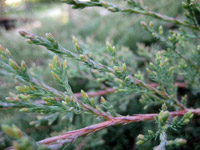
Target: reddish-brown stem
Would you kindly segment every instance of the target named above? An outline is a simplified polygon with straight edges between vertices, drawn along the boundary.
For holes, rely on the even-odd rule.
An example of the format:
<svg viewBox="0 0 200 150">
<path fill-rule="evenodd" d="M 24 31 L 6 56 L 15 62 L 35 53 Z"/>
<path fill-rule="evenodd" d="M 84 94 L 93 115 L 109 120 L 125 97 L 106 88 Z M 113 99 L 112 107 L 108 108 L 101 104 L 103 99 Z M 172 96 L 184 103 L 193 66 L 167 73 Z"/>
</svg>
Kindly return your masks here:
<svg viewBox="0 0 200 150">
<path fill-rule="evenodd" d="M 89 97 L 102 96 L 110 93 L 114 93 L 115 91 L 116 90 L 112 88 L 108 88 L 104 90 L 100 90 L 95 92 L 87 92 L 87 93 Z M 174 84 L 178 86 L 176 87 L 183 88 L 187 88 L 187 85 L 184 83 L 178 82 Z M 155 88 L 159 86 L 159 84 L 155 83 L 150 83 L 151 86 Z M 81 94 L 82 93 L 77 93 L 73 94 L 78 98 L 78 97 L 82 97 Z M 38 101 L 35 102 L 41 104 L 42 104 L 46 103 L 42 100 L 38 100 Z"/>
<path fill-rule="evenodd" d="M 37 143 L 41 144 L 50 145 L 53 143 L 58 142 L 62 140 L 67 140 L 68 142 L 72 142 L 76 140 L 78 137 L 91 133 L 98 131 L 107 127 L 119 124 L 126 124 L 134 122 L 138 122 L 142 121 L 153 120 L 156 115 L 160 115 L 158 114 L 137 114 L 139 115 L 129 116 L 122 116 L 113 118 L 107 121 L 102 122 L 97 124 L 91 125 L 87 127 L 80 129 L 72 131 L 67 132 L 57 136 L 52 137 L 42 140 Z M 189 111 L 193 112 L 195 114 L 200 114 L 200 108 L 196 109 L 191 109 L 172 112 L 170 112 L 170 116 L 173 117 L 177 116 L 181 116 L 185 114 Z"/>
<path fill-rule="evenodd" d="M 112 88 L 107 88 L 107 89 L 94 92 L 89 92 L 87 93 L 89 97 L 101 96 L 104 95 L 115 92 L 116 91 Z M 178 82 L 174 84 L 179 88 L 185 88 L 188 86 L 184 83 Z M 150 83 L 151 86 L 155 88 L 159 86 L 159 84 L 155 83 Z M 77 97 L 81 97 L 81 93 L 75 93 L 74 95 Z"/>
</svg>

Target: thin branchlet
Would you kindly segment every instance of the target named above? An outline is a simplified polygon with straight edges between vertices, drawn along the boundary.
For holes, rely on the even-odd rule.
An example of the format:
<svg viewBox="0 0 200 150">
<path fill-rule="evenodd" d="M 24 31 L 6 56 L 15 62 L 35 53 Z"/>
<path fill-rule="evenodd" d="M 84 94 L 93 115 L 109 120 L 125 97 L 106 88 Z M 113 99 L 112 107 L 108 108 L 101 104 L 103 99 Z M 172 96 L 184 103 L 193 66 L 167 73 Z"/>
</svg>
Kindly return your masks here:
<svg viewBox="0 0 200 150">
<path fill-rule="evenodd" d="M 102 64 L 84 55 L 76 53 L 73 52 L 64 48 L 58 44 L 56 45 L 58 46 L 53 49 L 51 49 L 52 45 L 54 45 L 56 41 L 51 42 L 45 39 L 38 36 L 24 31 L 19 31 L 20 35 L 32 41 L 31 43 L 37 44 L 38 45 L 42 45 L 46 47 L 49 50 L 57 54 L 68 57 L 73 58 L 84 63 L 90 67 L 94 69 L 96 69 L 103 72 L 109 72 L 115 74 L 115 76 L 120 78 L 123 80 L 127 79 L 127 78 L 131 79 L 131 82 L 129 83 L 133 84 L 133 86 L 137 85 L 143 88 L 149 89 L 152 92 L 164 97 L 165 98 L 170 99 L 173 98 L 166 93 L 167 92 L 161 91 L 142 81 L 138 79 L 131 75 L 127 75 L 127 77 L 120 73 L 119 72 L 120 70 L 115 71 L 115 66 L 114 69 L 108 66 Z M 178 100 L 174 99 L 174 100 L 181 109 L 185 109 L 185 108 Z M 38 42 L 35 42 L 36 41 Z"/>
<path fill-rule="evenodd" d="M 72 8 L 76 9 L 80 8 L 80 9 L 88 7 L 102 7 L 110 11 L 115 12 L 124 12 L 136 14 L 141 14 L 146 16 L 150 16 L 155 18 L 161 20 L 175 24 L 176 24 L 190 28 L 197 30 L 200 30 L 199 26 L 197 24 L 193 25 L 190 24 L 175 18 L 167 16 L 163 14 L 160 14 L 156 12 L 149 10 L 148 8 L 142 7 L 144 9 L 132 8 L 124 8 L 112 3 L 101 0 L 95 1 L 87 1 L 71 0 L 64 0 L 62 1 L 74 6 Z"/>
</svg>

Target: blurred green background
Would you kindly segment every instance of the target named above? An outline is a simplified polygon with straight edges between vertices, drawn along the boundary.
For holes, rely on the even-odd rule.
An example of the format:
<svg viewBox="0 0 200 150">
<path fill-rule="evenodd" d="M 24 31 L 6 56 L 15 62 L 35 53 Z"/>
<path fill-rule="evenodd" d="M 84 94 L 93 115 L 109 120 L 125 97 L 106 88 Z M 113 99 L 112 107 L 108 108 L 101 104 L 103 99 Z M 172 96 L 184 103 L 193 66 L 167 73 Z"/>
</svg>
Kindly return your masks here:
<svg viewBox="0 0 200 150">
<path fill-rule="evenodd" d="M 154 21 L 155 27 L 163 25 L 165 31 L 178 28 L 171 24 L 140 15 L 136 15 L 127 13 L 112 13 L 104 9 L 96 8 L 89 8 L 81 10 L 73 10 L 71 7 L 56 0 L 0 0 L 0 44 L 9 49 L 17 61 L 25 60 L 30 69 L 30 71 L 34 76 L 39 77 L 46 83 L 57 88 L 61 88 L 53 82 L 48 65 L 52 58 L 53 54 L 48 52 L 42 47 L 27 44 L 24 39 L 19 36 L 18 31 L 23 30 L 29 31 L 40 36 L 45 36 L 45 33 L 49 32 L 53 34 L 59 43 L 68 49 L 75 49 L 71 37 L 75 35 L 88 52 L 92 53 L 96 58 L 101 60 L 101 56 L 105 47 L 105 43 L 108 39 L 117 47 L 120 58 L 130 66 L 135 72 L 144 70 L 145 66 L 151 57 L 148 55 L 154 55 L 153 51 L 159 50 L 162 46 L 148 33 L 140 26 L 140 21 L 144 20 L 147 22 Z M 37 114 L 21 113 L 16 110 L 6 110 L 0 109 L 0 124 L 15 124 L 25 132 L 36 140 L 40 140 L 50 136 L 56 135 L 62 132 L 80 128 L 99 121 L 92 117 L 84 116 L 79 116 L 72 114 L 58 114 L 57 117 L 47 116 L 40 120 L 41 116 Z M 74 144 L 69 145 L 69 149 L 76 149 L 81 141 L 86 140 L 85 145 L 80 149 L 87 150 L 111 150 L 121 150 L 150 149 L 159 143 L 155 142 L 149 143 L 143 146 L 137 147 L 135 143 L 137 135 L 147 129 L 155 129 L 154 123 L 150 122 L 144 122 L 142 123 L 136 123 L 123 126 L 114 126 L 91 135 L 78 139 Z M 109 94 L 106 97 L 113 105 L 117 112 L 124 115 L 142 113 L 143 107 L 138 101 L 138 96 L 134 94 L 125 95 L 115 94 Z M 81 88 L 87 91 L 93 91 L 101 89 L 102 85 L 94 80 L 87 79 L 83 74 L 84 65 L 81 69 L 72 61 L 70 61 L 69 81 L 74 92 L 80 92 Z M 182 18 L 182 13 L 181 0 L 159 0 L 143 0 L 144 4 L 156 11 L 170 16 Z M 15 92 L 15 86 L 20 84 L 11 76 L 6 75 L 0 69 L 0 99 L 3 101 L 10 92 Z M 0 149 L 10 146 L 12 140 L 0 131 Z M 190 143 L 181 149 L 188 149 L 199 145 L 198 141 Z M 192 140 L 196 133 L 189 131 L 188 139 Z M 124 5 L 124 2 L 120 0 L 110 0 L 113 2 Z M 180 130 L 179 136 L 186 134 Z M 153 109 L 148 109 L 147 112 L 153 112 Z M 176 137 L 177 133 L 171 136 Z"/>
</svg>

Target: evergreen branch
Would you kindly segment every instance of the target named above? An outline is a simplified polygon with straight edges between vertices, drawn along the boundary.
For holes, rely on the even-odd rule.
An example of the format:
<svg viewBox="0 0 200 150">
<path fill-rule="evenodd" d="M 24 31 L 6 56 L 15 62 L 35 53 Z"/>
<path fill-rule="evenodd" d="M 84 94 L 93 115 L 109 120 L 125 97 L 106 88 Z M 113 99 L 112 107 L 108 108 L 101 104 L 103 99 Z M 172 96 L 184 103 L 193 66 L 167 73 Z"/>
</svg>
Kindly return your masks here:
<svg viewBox="0 0 200 150">
<path fill-rule="evenodd" d="M 200 30 L 200 28 L 197 26 L 185 23 L 185 22 L 175 18 L 167 16 L 163 14 L 160 14 L 156 12 L 152 11 L 147 8 L 146 8 L 143 6 L 141 6 L 133 8 L 124 8 L 119 6 L 115 4 L 110 3 L 102 0 L 86 1 L 85 2 L 77 0 L 64 0 L 62 1 L 74 6 L 71 8 L 77 9 L 81 9 L 87 7 L 102 7 L 110 11 L 115 12 L 126 12 L 136 14 L 141 14 L 146 16 L 150 16 L 155 18 L 161 20 L 168 22 L 172 22 L 171 23 L 180 25 L 197 30 Z M 131 0 L 129 0 L 127 1 L 131 3 Z"/>
<path fill-rule="evenodd" d="M 139 115 L 129 116 L 124 116 L 116 117 L 110 120 L 96 124 L 80 129 L 72 131 L 67 132 L 57 136 L 52 137 L 42 140 L 37 143 L 42 144 L 48 145 L 55 144 L 58 142 L 57 144 L 60 145 L 59 142 L 63 140 L 70 142 L 76 141 L 75 140 L 79 137 L 92 133 L 108 127 L 110 126 L 122 124 L 126 124 L 134 122 L 139 122 L 143 121 L 154 120 L 155 116 L 157 116 L 160 114 L 137 114 Z M 193 109 L 183 110 L 179 111 L 169 112 L 170 117 L 182 116 L 186 114 L 186 113 L 190 111 L 195 114 L 200 115 L 200 108 L 196 108 L 198 109 Z"/>
<path fill-rule="evenodd" d="M 0 75 L 14 75 L 24 86 L 16 86 L 17 94 L 10 93 L 11 97 L 7 97 L 5 102 L 0 102 L 0 110 L 9 109 L 22 108 L 18 111 L 25 112 L 36 112 L 42 114 L 51 114 L 47 116 L 39 116 L 37 121 L 32 122 L 32 125 L 39 126 L 48 123 L 49 126 L 60 123 L 63 120 L 75 121 L 80 118 L 73 119 L 74 114 L 83 114 L 94 115 L 96 119 L 101 118 L 101 123 L 94 124 L 92 121 L 89 126 L 76 130 L 68 132 L 36 142 L 25 134 L 17 127 L 4 125 L 2 127 L 5 133 L 16 140 L 15 144 L 8 149 L 16 150 L 21 149 L 36 149 L 40 150 L 49 149 L 65 149 L 67 145 L 82 136 L 86 137 L 80 144 L 77 149 L 81 148 L 89 136 L 84 136 L 111 126 L 128 124 L 129 123 L 154 120 L 158 127 L 156 131 L 149 130 L 147 135 L 139 134 L 136 143 L 138 145 L 154 140 L 159 140 L 160 144 L 153 149 L 158 149 L 165 150 L 167 146 L 180 146 L 186 143 L 186 139 L 178 138 L 168 141 L 168 139 L 172 136 L 168 135 L 168 131 L 176 131 L 188 124 L 195 114 L 200 116 L 200 108 L 192 109 L 187 108 L 187 95 L 181 96 L 185 93 L 180 92 L 177 87 L 183 88 L 187 87 L 186 83 L 192 87 L 191 92 L 199 92 L 200 50 L 200 45 L 198 45 L 198 35 L 200 30 L 199 14 L 200 10 L 199 0 L 187 0 L 181 4 L 185 10 L 184 14 L 187 20 L 181 20 L 177 17 L 175 18 L 155 12 L 145 6 L 142 0 L 125 0 L 129 6 L 118 5 L 102 0 L 62 0 L 71 5 L 75 9 L 82 9 L 88 7 L 100 7 L 113 12 L 118 12 L 148 16 L 190 29 L 181 28 L 179 32 L 170 32 L 170 36 L 167 39 L 162 26 L 159 27 L 159 32 L 155 31 L 153 23 L 151 21 L 148 27 L 143 21 L 142 26 L 147 30 L 157 39 L 163 43 L 154 47 L 163 46 L 167 49 L 156 53 L 155 61 L 149 63 L 146 74 L 141 73 L 146 66 L 146 61 L 140 62 L 136 62 L 133 66 L 128 60 L 134 58 L 134 54 L 125 53 L 122 47 L 122 54 L 116 54 L 116 47 L 107 42 L 105 50 L 109 55 L 105 55 L 105 58 L 96 55 L 94 57 L 86 52 L 84 47 L 81 46 L 75 36 L 73 39 L 75 50 L 70 50 L 66 49 L 56 41 L 52 34 L 47 33 L 45 38 L 23 31 L 19 32 L 26 40 L 29 44 L 41 45 L 47 48 L 50 52 L 57 54 L 49 65 L 51 72 L 53 78 L 58 85 L 62 87 L 63 91 L 56 89 L 45 84 L 42 80 L 38 79 L 31 75 L 24 61 L 19 65 L 12 57 L 8 50 L 0 46 Z M 114 92 L 122 92 L 130 98 L 129 93 L 140 94 L 141 97 L 139 102 L 145 105 L 144 109 L 153 105 L 162 105 L 162 108 L 152 114 L 135 114 L 132 116 L 124 116 L 116 114 L 112 105 L 103 97 L 98 101 L 91 97 L 103 95 Z M 91 69 L 91 72 L 85 68 L 77 67 L 80 74 L 78 77 L 86 77 L 91 81 L 90 77 L 98 79 L 96 83 L 103 82 L 111 88 L 94 92 L 85 93 L 82 89 L 80 93 L 73 93 L 67 75 L 69 70 L 72 76 L 77 77 L 72 65 L 72 70 L 67 69 L 68 64 L 67 60 L 59 60 L 58 55 L 76 60 L 84 65 Z M 138 53 L 148 62 L 154 57 L 155 52 L 150 56 L 145 52 L 146 46 L 142 46 Z M 183 78 L 185 83 L 175 83 L 179 74 Z M 128 108 L 129 100 L 125 103 L 120 103 L 120 109 Z M 80 119 L 84 122 L 89 121 L 82 117 L 87 117 L 82 115 Z M 167 106 L 170 106 L 170 110 L 176 110 L 172 112 L 167 111 Z M 150 50 L 155 49 L 152 44 Z M 188 41 L 192 38 L 197 41 Z M 115 105 L 123 101 L 116 102 Z M 199 103 L 195 101 L 195 106 Z M 192 51 L 183 51 L 187 49 Z M 130 57 L 124 58 L 125 55 Z"/>
<path fill-rule="evenodd" d="M 106 95 L 112 93 L 116 92 L 114 91 L 116 90 L 112 88 L 108 88 L 104 90 L 100 90 L 95 92 L 87 92 L 87 95 L 90 97 L 101 96 Z M 183 88 L 183 89 L 187 88 L 187 85 L 184 83 L 178 82 L 174 84 L 179 88 Z M 159 86 L 159 84 L 155 83 L 150 83 L 151 86 L 155 88 Z M 76 98 L 82 97 L 81 93 L 80 92 L 78 93 L 74 93 L 74 96 L 78 97 Z M 36 103 L 43 104 L 46 102 L 42 100 L 37 100 L 39 101 L 35 101 Z M 60 99 L 56 99 L 59 100 L 60 102 Z"/>
<path fill-rule="evenodd" d="M 154 38 L 155 38 L 163 43 L 168 49 L 169 50 L 171 49 L 172 50 L 182 59 L 189 63 L 197 72 L 197 74 L 200 70 L 200 67 L 196 64 L 192 60 L 188 58 L 184 55 L 178 50 L 177 49 L 177 44 L 179 43 L 178 38 L 178 33 L 173 32 L 171 36 L 169 36 L 169 40 L 163 36 L 163 30 L 161 25 L 159 28 L 159 33 L 156 33 L 158 32 L 154 30 L 154 26 L 153 21 L 152 23 L 151 21 L 149 26 L 143 21 L 142 20 L 141 24 L 144 28 L 146 30 L 152 34 Z"/>
<path fill-rule="evenodd" d="M 46 39 L 33 34 L 29 33 L 25 31 L 19 31 L 20 35 L 28 39 L 26 41 L 30 44 L 42 45 L 46 47 L 49 50 L 57 54 L 59 54 L 63 56 L 73 58 L 87 65 L 91 68 L 96 69 L 102 72 L 106 72 L 114 74 L 117 78 L 120 78 L 119 83 L 122 79 L 124 81 L 122 82 L 127 82 L 133 86 L 137 86 L 136 85 L 149 90 L 167 99 L 174 99 L 174 100 L 181 109 L 185 109 L 185 105 L 184 107 L 178 100 L 171 97 L 167 92 L 158 90 L 149 84 L 146 83 L 138 79 L 131 75 L 124 75 L 122 69 L 116 66 L 115 66 L 112 68 L 108 66 L 102 64 L 92 59 L 85 55 L 79 53 L 75 53 L 62 47 L 62 46 L 57 43 L 52 34 L 48 33 L 47 35 L 46 33 Z M 108 44 L 108 47 L 111 49 L 109 50 L 115 51 L 115 48 Z"/>
<path fill-rule="evenodd" d="M 87 93 L 89 97 L 102 96 L 110 93 L 114 93 L 115 91 L 116 90 L 112 88 L 108 88 L 104 90 L 100 90 L 95 92 L 87 92 Z M 183 89 L 187 88 L 187 85 L 185 83 L 177 82 L 174 84 L 179 88 L 183 88 Z M 155 88 L 159 86 L 159 84 L 155 83 L 150 83 L 151 86 Z M 81 93 L 75 93 L 73 94 L 77 97 L 81 97 Z"/>
<path fill-rule="evenodd" d="M 62 104 L 57 102 L 58 99 L 63 100 L 66 96 L 66 94 L 59 91 L 49 86 L 44 83 L 39 81 L 31 76 L 31 75 L 27 73 L 27 67 L 24 61 L 22 61 L 21 66 L 21 68 L 12 58 L 11 60 L 11 55 L 9 51 L 1 46 L 0 45 L 0 50 L 1 54 L 6 56 L 6 59 L 2 61 L 0 60 L 3 64 L 2 67 L 4 67 L 7 72 L 11 73 L 17 76 L 19 80 L 24 82 L 31 86 L 29 88 L 28 86 L 20 87 L 21 86 L 15 87 L 22 93 L 26 93 L 27 89 L 30 93 L 29 94 L 33 96 L 38 95 L 36 96 L 40 98 L 43 97 L 47 104 L 50 103 L 56 105 L 56 107 L 41 105 L 38 102 L 34 103 L 31 101 L 19 101 L 19 99 L 23 99 L 21 95 L 17 96 L 13 98 L 8 96 L 7 100 L 11 100 L 9 101 L 13 103 L 16 104 L 11 106 L 14 107 L 26 107 L 30 108 L 30 110 L 34 111 L 45 112 L 58 111 L 60 107 L 61 109 L 59 110 L 66 110 L 66 106 L 65 108 Z M 72 100 L 77 103 L 77 107 L 81 108 L 85 111 L 92 113 L 98 116 L 100 116 L 106 119 L 112 119 L 113 117 L 109 114 L 100 110 L 98 110 L 94 108 L 88 104 L 86 104 L 80 101 L 74 96 L 73 95 L 72 91 L 70 90 L 71 91 L 66 91 L 67 93 L 68 98 Z M 42 89 L 42 92 L 36 92 L 36 88 L 40 89 Z M 56 56 L 54 60 L 54 61 L 58 63 L 59 61 Z M 22 109 L 22 111 L 28 111 L 27 108 Z M 88 97 L 86 93 L 84 94 L 87 98 Z M 33 93 L 32 93 L 28 90 L 32 90 Z M 30 99 L 25 96 L 27 100 Z M 7 68 L 5 68 L 6 65 Z"/>
</svg>

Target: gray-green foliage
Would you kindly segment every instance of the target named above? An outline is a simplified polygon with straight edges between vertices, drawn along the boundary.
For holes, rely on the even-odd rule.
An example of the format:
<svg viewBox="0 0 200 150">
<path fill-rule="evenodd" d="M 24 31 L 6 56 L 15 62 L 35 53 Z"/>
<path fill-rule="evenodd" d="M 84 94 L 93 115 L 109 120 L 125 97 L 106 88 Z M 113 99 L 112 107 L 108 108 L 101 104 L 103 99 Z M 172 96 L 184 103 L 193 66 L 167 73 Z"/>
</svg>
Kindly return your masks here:
<svg viewBox="0 0 200 150">
<path fill-rule="evenodd" d="M 141 96 L 140 101 L 144 106 L 145 109 L 157 106 L 158 108 L 156 112 L 159 112 L 159 107 L 162 105 L 159 115 L 154 118 L 159 127 L 154 131 L 148 130 L 148 135 L 139 134 L 137 144 L 141 144 L 153 140 L 159 140 L 160 142 L 157 147 L 163 149 L 168 146 L 180 146 L 187 142 L 183 139 L 168 140 L 169 131 L 179 130 L 179 128 L 189 123 L 193 116 L 190 112 L 186 113 L 180 120 L 176 117 L 172 120 L 167 109 L 176 111 L 183 109 L 187 109 L 187 96 L 179 98 L 176 83 L 181 76 L 183 82 L 194 92 L 198 92 L 199 86 L 200 67 L 199 56 L 200 46 L 198 42 L 200 30 L 198 16 L 200 9 L 198 1 L 187 0 L 183 5 L 186 12 L 184 21 L 156 13 L 137 1 L 127 0 L 128 6 L 120 6 L 104 1 L 95 0 L 83 2 L 76 0 L 64 0 L 76 9 L 96 6 L 105 8 L 112 12 L 130 13 L 126 17 L 128 18 L 135 13 L 145 15 L 169 22 L 169 26 L 178 25 L 173 31 L 169 31 L 166 24 L 162 23 L 163 26 L 155 25 L 151 21 L 148 26 L 145 22 L 140 23 L 144 29 L 148 31 L 152 36 L 157 42 L 148 50 L 157 49 L 149 55 L 143 51 L 148 48 L 140 44 L 138 50 L 132 53 L 126 48 L 113 46 L 110 42 L 106 42 L 105 46 L 98 51 L 90 53 L 89 47 L 83 45 L 74 37 L 73 39 L 74 47 L 64 48 L 52 34 L 48 33 L 45 38 L 33 34 L 28 32 L 22 31 L 19 33 L 28 40 L 25 40 L 30 44 L 41 45 L 45 47 L 52 53 L 56 54 L 50 64 L 51 72 L 53 78 L 59 89 L 47 85 L 41 80 L 34 76 L 28 68 L 23 60 L 20 66 L 12 57 L 9 51 L 1 46 L 1 53 L 0 68 L 2 71 L 15 76 L 23 85 L 16 87 L 18 94 L 12 94 L 7 99 L 6 103 L 11 103 L 10 105 L 3 103 L 2 107 L 13 107 L 21 108 L 20 111 L 25 112 L 35 112 L 50 115 L 45 118 L 45 116 L 41 119 L 48 120 L 48 125 L 51 125 L 56 120 L 61 118 L 63 114 L 68 113 L 72 115 L 80 115 L 86 119 L 90 114 L 101 120 L 106 119 L 112 119 L 112 117 L 120 116 L 120 110 L 115 108 L 122 103 L 122 107 L 130 101 L 126 102 L 118 96 L 113 100 L 101 98 L 101 102 L 97 99 L 90 98 L 84 91 L 81 91 L 82 99 L 80 100 L 75 97 L 70 85 L 68 76 L 77 74 L 81 74 L 83 78 L 88 80 L 93 79 L 93 84 L 97 87 L 109 86 L 114 88 L 118 94 L 131 95 L 134 97 Z M 117 38 L 117 32 L 111 37 L 117 43 L 123 44 L 132 48 L 136 46 L 124 43 L 123 40 L 129 43 L 128 40 L 123 38 L 121 43 Z M 3 128 L 10 136 L 9 131 L 17 132 L 17 135 L 19 131 L 15 126 L 12 128 L 4 125 Z M 74 64 L 81 65 L 81 70 L 73 71 Z M 151 82 L 157 83 L 157 87 L 151 86 Z M 122 36 L 131 38 L 127 32 Z M 33 145 L 30 143 L 22 143 L 22 147 L 26 145 Z M 46 103 L 42 104 L 37 103 L 41 99 Z M 40 122 L 33 122 L 33 124 L 40 125 Z M 14 138 L 20 139 L 18 135 Z M 98 21 L 94 28 L 98 26 Z M 63 141 L 64 145 L 68 141 Z M 136 61 L 132 62 L 133 57 Z M 93 123 L 98 121 L 94 119 Z M 84 74 L 89 75 L 84 77 Z"/>
</svg>

